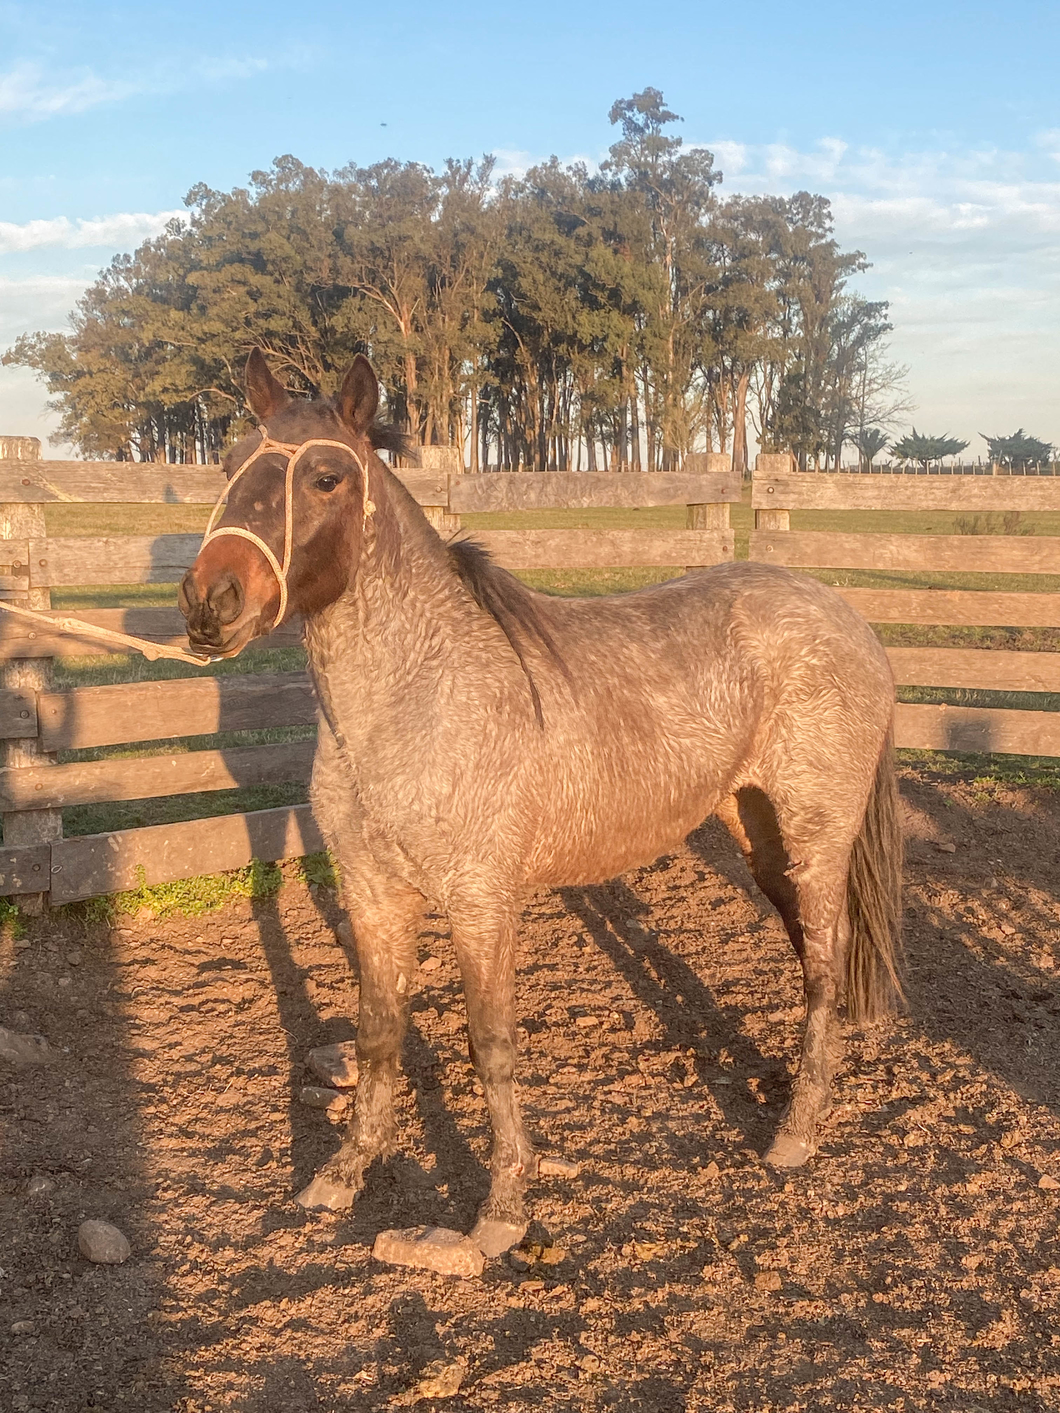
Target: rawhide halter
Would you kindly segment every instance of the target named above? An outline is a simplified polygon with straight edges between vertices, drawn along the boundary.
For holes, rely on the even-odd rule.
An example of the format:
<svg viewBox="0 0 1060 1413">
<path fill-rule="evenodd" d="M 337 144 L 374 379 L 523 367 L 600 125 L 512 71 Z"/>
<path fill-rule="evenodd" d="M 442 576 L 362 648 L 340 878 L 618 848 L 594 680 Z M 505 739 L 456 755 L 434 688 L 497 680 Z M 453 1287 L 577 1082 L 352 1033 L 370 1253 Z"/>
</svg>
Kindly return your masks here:
<svg viewBox="0 0 1060 1413">
<path fill-rule="evenodd" d="M 303 454 L 312 447 L 330 447 L 337 448 L 351 455 L 362 472 L 364 487 L 362 530 L 376 507 L 368 497 L 368 473 L 366 465 L 356 451 L 347 443 L 323 438 L 310 439 L 299 444 L 283 443 L 270 438 L 264 429 L 259 429 L 261 441 L 251 454 L 237 469 L 220 494 L 211 512 L 199 552 L 211 541 L 224 536 L 233 536 L 246 539 L 261 552 L 275 575 L 279 589 L 279 606 L 272 628 L 277 628 L 282 621 L 288 604 L 287 580 L 293 551 L 293 490 L 295 466 Z M 287 462 L 284 489 L 284 535 L 282 561 L 259 535 L 245 527 L 229 525 L 213 528 L 235 484 L 248 468 L 259 458 L 272 453 L 285 457 Z"/>
</svg>

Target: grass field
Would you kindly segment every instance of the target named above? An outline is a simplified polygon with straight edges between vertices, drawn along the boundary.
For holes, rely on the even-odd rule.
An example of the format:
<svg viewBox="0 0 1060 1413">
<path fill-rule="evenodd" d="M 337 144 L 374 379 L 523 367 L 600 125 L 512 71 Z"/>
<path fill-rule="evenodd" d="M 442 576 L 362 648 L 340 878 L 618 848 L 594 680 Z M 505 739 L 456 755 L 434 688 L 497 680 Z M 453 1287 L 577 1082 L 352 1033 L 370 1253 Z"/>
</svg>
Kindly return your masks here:
<svg viewBox="0 0 1060 1413">
<path fill-rule="evenodd" d="M 303 786 L 263 787 L 116 804 L 75 807 L 64 812 L 64 830 L 70 835 L 186 819 L 296 802 L 304 798 Z M 204 528 L 209 507 L 159 505 L 62 503 L 46 506 L 48 534 L 55 537 L 130 534 L 193 533 Z M 686 528 L 686 509 L 676 508 L 533 511 L 462 516 L 465 530 L 522 529 Z M 791 529 L 804 530 L 948 535 L 965 531 L 1002 533 L 1001 517 L 980 517 L 977 524 L 950 512 L 794 512 Z M 1060 576 L 809 570 L 824 582 L 844 587 L 897 588 L 935 587 L 1039 592 L 1060 590 Z M 950 646 L 1052 651 L 1060 649 L 1060 630 L 880 624 L 877 630 L 885 643 L 897 646 Z M 526 571 L 519 576 L 534 587 L 553 594 L 591 596 L 629 591 L 682 574 L 680 565 L 630 569 L 562 569 Z M 198 675 L 195 669 L 176 662 L 150 662 L 135 655 L 72 657 L 56 660 L 54 678 L 57 689 Z M 176 585 L 154 584 L 60 589 L 53 592 L 53 607 L 73 612 L 120 606 L 173 606 Z M 209 749 L 305 736 L 304 728 L 266 733 L 244 733 L 106 748 L 95 752 L 65 753 L 61 760 Z M 1051 694 L 980 692 L 964 689 L 904 688 L 900 700 L 1045 710 L 1060 710 L 1060 697 Z M 995 779 L 1058 782 L 1056 764 L 1009 757 L 973 758 L 930 756 L 933 763 Z M 299 648 L 258 652 L 204 669 L 213 676 L 299 669 L 305 660 Z M 1016 533 L 1060 536 L 1060 512 L 1022 514 Z M 754 514 L 746 501 L 731 508 L 737 558 L 746 558 Z"/>
</svg>

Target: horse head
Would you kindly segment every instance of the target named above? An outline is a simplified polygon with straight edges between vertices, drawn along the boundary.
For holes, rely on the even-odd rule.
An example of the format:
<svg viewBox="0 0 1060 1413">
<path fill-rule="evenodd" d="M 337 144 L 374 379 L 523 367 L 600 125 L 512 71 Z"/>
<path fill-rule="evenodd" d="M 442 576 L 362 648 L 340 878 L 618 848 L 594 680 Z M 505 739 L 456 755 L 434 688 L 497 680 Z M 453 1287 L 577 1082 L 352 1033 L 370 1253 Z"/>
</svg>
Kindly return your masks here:
<svg viewBox="0 0 1060 1413">
<path fill-rule="evenodd" d="M 374 424 L 380 395 L 377 378 L 366 357 L 356 356 L 334 400 L 292 397 L 270 371 L 260 350 L 254 350 L 247 361 L 246 378 L 247 401 L 262 427 L 237 443 L 226 456 L 227 503 L 217 506 L 197 558 L 180 585 L 178 599 L 193 649 L 227 658 L 295 614 L 309 615 L 333 603 L 347 587 L 358 562 L 366 524 L 373 510 L 369 489 L 381 472 L 380 462 L 373 477 L 374 437 L 385 431 Z"/>
</svg>

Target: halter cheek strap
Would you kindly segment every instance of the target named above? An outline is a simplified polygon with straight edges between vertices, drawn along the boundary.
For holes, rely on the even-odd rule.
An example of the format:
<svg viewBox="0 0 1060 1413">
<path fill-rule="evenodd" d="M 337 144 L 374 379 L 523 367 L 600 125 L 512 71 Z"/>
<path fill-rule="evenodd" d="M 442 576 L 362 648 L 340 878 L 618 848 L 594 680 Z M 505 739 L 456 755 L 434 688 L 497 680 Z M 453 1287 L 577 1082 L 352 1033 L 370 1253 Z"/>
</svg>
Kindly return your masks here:
<svg viewBox="0 0 1060 1413">
<path fill-rule="evenodd" d="M 212 510 L 199 551 L 211 541 L 224 536 L 232 536 L 246 539 L 259 550 L 274 573 L 279 589 L 279 606 L 272 628 L 278 627 L 285 615 L 288 602 L 287 580 L 293 551 L 293 490 L 295 466 L 303 454 L 312 447 L 331 447 L 340 449 L 352 456 L 361 470 L 364 481 L 362 530 L 376 507 L 368 497 L 368 469 L 358 454 L 347 443 L 326 439 L 311 439 L 300 444 L 289 444 L 272 440 L 262 428 L 260 443 L 234 474 L 219 496 Z M 214 526 L 235 483 L 254 462 L 265 455 L 275 453 L 286 458 L 284 493 L 284 532 L 282 561 L 259 535 L 244 526 Z"/>
</svg>

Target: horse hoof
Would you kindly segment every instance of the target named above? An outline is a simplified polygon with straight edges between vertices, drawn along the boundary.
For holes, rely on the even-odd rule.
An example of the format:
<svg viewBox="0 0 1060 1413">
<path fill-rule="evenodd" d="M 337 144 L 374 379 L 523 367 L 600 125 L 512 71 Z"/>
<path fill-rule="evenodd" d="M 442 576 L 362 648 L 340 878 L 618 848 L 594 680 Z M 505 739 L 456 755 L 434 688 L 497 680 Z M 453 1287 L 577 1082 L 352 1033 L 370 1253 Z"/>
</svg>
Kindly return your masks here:
<svg viewBox="0 0 1060 1413">
<path fill-rule="evenodd" d="M 776 1138 L 765 1156 L 764 1161 L 771 1166 L 778 1168 L 796 1168 L 805 1164 L 815 1151 L 812 1145 L 791 1135 L 780 1133 Z"/>
<path fill-rule="evenodd" d="M 526 1234 L 528 1223 L 515 1224 L 493 1219 L 479 1218 L 470 1234 L 470 1239 L 486 1257 L 493 1258 L 502 1255 L 520 1242 Z"/>
<path fill-rule="evenodd" d="M 336 1211 L 348 1209 L 353 1203 L 357 1194 L 357 1190 L 332 1180 L 322 1174 L 318 1174 L 294 1199 L 299 1205 L 308 1210 L 323 1210 Z"/>
</svg>

